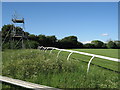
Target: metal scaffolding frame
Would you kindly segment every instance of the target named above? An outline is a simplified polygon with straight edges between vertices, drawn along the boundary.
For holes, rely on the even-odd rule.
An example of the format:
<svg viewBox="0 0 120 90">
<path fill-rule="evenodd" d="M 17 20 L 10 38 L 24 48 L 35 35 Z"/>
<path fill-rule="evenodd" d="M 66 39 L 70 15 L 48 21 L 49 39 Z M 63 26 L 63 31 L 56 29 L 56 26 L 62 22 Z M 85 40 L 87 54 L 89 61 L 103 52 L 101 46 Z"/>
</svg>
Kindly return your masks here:
<svg viewBox="0 0 120 90">
<path fill-rule="evenodd" d="M 24 32 L 24 18 L 18 18 L 14 13 L 13 17 L 14 16 L 11 21 L 12 21 L 13 29 L 12 27 L 11 36 L 11 49 L 14 49 L 17 45 L 21 43 L 21 48 L 24 49 L 25 48 L 24 41 L 25 37 Z M 16 27 L 18 27 L 22 28 L 22 33 L 18 33 L 16 30 Z M 18 41 L 16 45 L 15 45 L 12 43 L 17 39 Z"/>
</svg>

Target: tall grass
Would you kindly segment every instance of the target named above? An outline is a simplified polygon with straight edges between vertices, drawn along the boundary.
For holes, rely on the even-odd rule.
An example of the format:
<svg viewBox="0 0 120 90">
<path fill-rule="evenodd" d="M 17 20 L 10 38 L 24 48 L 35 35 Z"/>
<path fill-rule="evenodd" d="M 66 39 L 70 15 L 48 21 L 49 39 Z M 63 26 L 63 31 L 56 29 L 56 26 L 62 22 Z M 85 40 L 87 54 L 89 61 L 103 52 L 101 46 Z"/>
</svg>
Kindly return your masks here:
<svg viewBox="0 0 120 90">
<path fill-rule="evenodd" d="M 7 50 L 2 52 L 3 56 L 3 73 L 1 73 L 5 76 L 11 77 L 13 78 L 27 81 L 43 85 L 51 86 L 57 88 L 118 88 L 119 79 L 118 77 L 118 73 L 112 72 L 96 66 L 95 65 L 91 65 L 89 73 L 86 73 L 87 67 L 87 63 L 82 62 L 81 60 L 73 59 L 72 57 L 68 60 L 66 60 L 67 56 L 70 53 L 65 52 L 60 54 L 60 55 L 57 59 L 57 52 L 59 51 L 53 51 L 50 55 L 49 52 L 50 52 L 49 50 L 46 52 L 32 49 L 30 50 L 25 49 L 27 50 Z"/>
</svg>

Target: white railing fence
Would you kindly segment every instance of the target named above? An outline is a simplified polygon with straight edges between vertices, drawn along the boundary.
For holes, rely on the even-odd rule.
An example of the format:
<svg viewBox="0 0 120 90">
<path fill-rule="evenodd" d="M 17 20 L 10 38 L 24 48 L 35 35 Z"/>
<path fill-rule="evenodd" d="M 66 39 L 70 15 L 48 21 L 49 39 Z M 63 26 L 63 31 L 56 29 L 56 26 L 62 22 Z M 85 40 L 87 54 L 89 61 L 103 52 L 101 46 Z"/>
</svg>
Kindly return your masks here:
<svg viewBox="0 0 120 90">
<path fill-rule="evenodd" d="M 108 60 L 118 62 L 120 62 L 120 59 L 108 57 L 100 55 L 93 54 L 82 52 L 70 50 L 65 49 L 61 49 L 53 47 L 48 47 L 38 46 L 38 49 L 42 50 L 46 50 L 44 51 L 47 52 L 45 51 L 50 49 L 51 50 L 49 54 L 51 54 L 53 50 L 59 50 L 59 52 L 57 54 L 57 59 L 62 51 L 70 52 L 71 53 L 67 56 L 67 60 L 69 60 L 70 56 L 74 53 L 76 53 L 84 55 L 91 56 L 91 58 L 88 63 L 87 72 L 88 74 L 90 67 L 90 65 L 92 61 L 95 57 Z"/>
<path fill-rule="evenodd" d="M 17 79 L 10 78 L 5 76 L 1 76 L 0 74 L 0 81 L 10 84 L 22 87 L 26 89 L 35 90 L 62 90 L 60 89 L 51 87 L 42 85 L 29 82 L 24 81 Z M 16 90 L 17 90 L 17 89 L 16 88 Z M 22 90 L 22 89 L 21 88 L 21 90 Z"/>
</svg>

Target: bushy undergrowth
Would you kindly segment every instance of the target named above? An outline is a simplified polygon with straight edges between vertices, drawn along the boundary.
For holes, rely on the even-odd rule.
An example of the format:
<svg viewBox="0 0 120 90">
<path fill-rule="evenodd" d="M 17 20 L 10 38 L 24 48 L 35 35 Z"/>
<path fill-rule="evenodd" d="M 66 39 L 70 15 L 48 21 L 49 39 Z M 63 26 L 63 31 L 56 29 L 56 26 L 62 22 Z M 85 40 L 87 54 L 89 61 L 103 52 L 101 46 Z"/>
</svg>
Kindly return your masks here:
<svg viewBox="0 0 120 90">
<path fill-rule="evenodd" d="M 59 88 L 118 88 L 119 79 L 117 73 L 103 69 L 93 65 L 91 65 L 89 73 L 86 73 L 87 67 L 87 63 L 85 63 L 76 59 L 71 58 L 68 60 L 66 60 L 67 58 L 68 53 L 59 54 L 61 55 L 57 58 L 57 52 L 59 51 L 53 51 L 50 55 L 49 51 L 50 52 L 49 50 L 46 52 L 32 49 L 30 50 L 25 49 L 27 50 L 6 50 L 2 52 L 3 56 L 3 75 L 6 76 L 10 77 L 27 81 L 40 84 L 54 87 Z"/>
</svg>

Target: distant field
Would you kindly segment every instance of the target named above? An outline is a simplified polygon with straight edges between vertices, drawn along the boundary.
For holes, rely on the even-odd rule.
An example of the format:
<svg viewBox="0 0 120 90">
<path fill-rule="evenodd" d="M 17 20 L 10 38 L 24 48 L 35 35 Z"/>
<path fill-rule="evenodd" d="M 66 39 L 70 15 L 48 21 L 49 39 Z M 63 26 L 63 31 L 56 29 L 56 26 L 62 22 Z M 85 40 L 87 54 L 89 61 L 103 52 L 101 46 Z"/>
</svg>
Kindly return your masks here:
<svg viewBox="0 0 120 90">
<path fill-rule="evenodd" d="M 110 57 L 115 58 L 120 58 L 120 57 L 118 57 L 118 51 L 120 51 L 120 49 L 73 49 L 73 50 L 85 52 L 95 54 L 106 56 Z"/>
<path fill-rule="evenodd" d="M 118 88 L 119 79 L 118 76 L 119 74 L 112 71 L 107 70 L 97 66 L 96 65 L 99 65 L 106 68 L 118 71 L 118 63 L 116 62 L 106 60 L 95 58 L 92 62 L 93 64 L 97 64 L 95 65 L 92 65 L 91 64 L 89 73 L 85 72 L 87 71 L 87 66 L 88 62 L 91 57 L 83 55 L 75 54 L 73 54 L 71 55 L 69 60 L 67 62 L 67 56 L 70 54 L 67 52 L 61 52 L 58 58 L 57 57 L 58 50 L 53 50 L 53 51 L 50 55 L 50 50 L 49 50 L 46 52 L 34 49 L 24 49 L 22 50 L 6 50 L 2 52 L 3 56 L 3 73 L 1 73 L 5 76 L 11 77 L 13 78 L 27 81 L 43 85 L 45 85 L 57 88 L 96 88 L 94 89 L 101 88 Z"/>
</svg>

